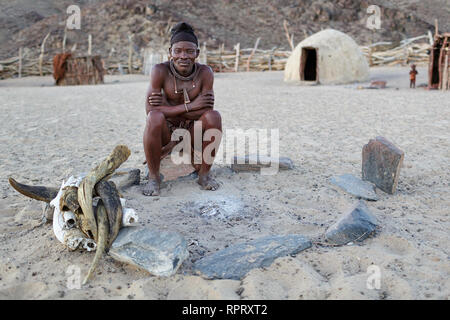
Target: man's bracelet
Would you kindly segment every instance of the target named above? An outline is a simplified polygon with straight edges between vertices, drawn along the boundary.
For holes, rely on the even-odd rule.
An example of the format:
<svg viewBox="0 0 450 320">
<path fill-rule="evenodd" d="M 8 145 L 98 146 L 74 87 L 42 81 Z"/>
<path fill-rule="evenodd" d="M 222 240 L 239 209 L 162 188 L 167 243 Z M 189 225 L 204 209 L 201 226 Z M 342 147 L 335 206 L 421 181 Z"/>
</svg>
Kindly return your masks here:
<svg viewBox="0 0 450 320">
<path fill-rule="evenodd" d="M 186 112 L 190 112 L 189 111 L 188 107 L 186 103 L 184 103 L 185 108 Z"/>
</svg>

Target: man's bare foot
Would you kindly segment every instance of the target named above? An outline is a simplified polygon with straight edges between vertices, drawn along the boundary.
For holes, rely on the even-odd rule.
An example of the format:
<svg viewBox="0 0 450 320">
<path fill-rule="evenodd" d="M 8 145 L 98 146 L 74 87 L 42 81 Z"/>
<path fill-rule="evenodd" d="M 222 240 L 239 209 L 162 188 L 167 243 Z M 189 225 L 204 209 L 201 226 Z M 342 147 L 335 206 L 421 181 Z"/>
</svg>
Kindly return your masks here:
<svg viewBox="0 0 450 320">
<path fill-rule="evenodd" d="M 145 184 L 142 191 L 143 195 L 148 196 L 159 196 L 160 194 L 160 181 L 157 181 L 159 180 L 153 178 L 149 178 L 147 184 Z"/>
<path fill-rule="evenodd" d="M 199 175 L 198 182 L 203 190 L 209 190 L 214 191 L 218 189 L 220 185 L 219 183 L 208 174 L 204 175 Z"/>
</svg>

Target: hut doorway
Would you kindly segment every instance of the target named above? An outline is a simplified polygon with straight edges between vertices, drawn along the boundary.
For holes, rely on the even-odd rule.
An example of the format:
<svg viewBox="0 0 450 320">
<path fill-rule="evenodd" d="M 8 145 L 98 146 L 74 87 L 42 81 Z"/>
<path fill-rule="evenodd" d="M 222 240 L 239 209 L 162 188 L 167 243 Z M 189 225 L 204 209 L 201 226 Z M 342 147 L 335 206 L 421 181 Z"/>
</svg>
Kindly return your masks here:
<svg viewBox="0 0 450 320">
<path fill-rule="evenodd" d="M 430 85 L 431 88 L 438 88 L 439 86 L 439 62 L 440 52 L 441 46 L 438 46 L 432 50 L 431 55 L 432 55 L 431 60 Z"/>
<path fill-rule="evenodd" d="M 303 81 L 313 81 L 318 82 L 318 64 L 317 66 L 318 59 L 317 48 L 309 47 L 302 48 L 300 67 L 300 79 Z"/>
</svg>

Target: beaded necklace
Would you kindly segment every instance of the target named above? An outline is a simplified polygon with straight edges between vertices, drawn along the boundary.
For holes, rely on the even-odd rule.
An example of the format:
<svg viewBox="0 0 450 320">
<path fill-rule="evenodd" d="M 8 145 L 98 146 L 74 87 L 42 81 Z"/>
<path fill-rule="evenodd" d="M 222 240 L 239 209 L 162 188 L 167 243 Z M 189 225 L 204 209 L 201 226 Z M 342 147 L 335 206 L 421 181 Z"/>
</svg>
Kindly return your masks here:
<svg viewBox="0 0 450 320">
<path fill-rule="evenodd" d="M 172 61 L 171 59 L 169 64 L 172 75 L 173 75 L 175 92 L 176 94 L 181 93 L 183 93 L 184 98 L 184 102 L 185 104 L 190 103 L 190 99 L 188 93 L 190 91 L 196 87 L 195 82 L 199 70 L 196 63 L 194 63 L 194 69 L 192 73 L 188 76 L 186 77 L 179 74 L 176 70 L 173 63 L 173 59 Z M 183 87 L 182 91 L 178 91 L 177 84 L 177 78 L 182 81 L 192 81 L 192 87 L 188 89 L 184 88 Z"/>
</svg>

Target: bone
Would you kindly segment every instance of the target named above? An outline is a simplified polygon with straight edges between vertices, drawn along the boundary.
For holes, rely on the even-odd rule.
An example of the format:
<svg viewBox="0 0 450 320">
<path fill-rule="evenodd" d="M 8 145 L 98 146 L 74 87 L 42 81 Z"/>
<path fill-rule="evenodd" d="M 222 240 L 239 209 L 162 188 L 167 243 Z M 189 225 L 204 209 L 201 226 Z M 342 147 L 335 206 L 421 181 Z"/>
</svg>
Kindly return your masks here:
<svg viewBox="0 0 450 320">
<path fill-rule="evenodd" d="M 74 213 L 70 211 L 63 211 L 62 214 L 64 222 L 64 229 L 71 229 L 75 227 L 76 227 L 76 217 Z"/>
<path fill-rule="evenodd" d="M 39 186 L 32 186 L 23 184 L 18 182 L 11 177 L 8 179 L 11 186 L 17 191 L 22 194 L 26 196 L 40 201 L 49 202 L 56 197 L 58 193 L 58 189 L 49 187 Z"/>
<path fill-rule="evenodd" d="M 126 227 L 136 225 L 139 219 L 138 215 L 137 214 L 134 209 L 130 208 L 124 208 L 123 211 L 122 222 L 122 226 Z"/>
<path fill-rule="evenodd" d="M 79 229 L 75 228 L 73 229 L 67 230 L 64 234 L 64 243 L 69 249 L 70 250 L 75 250 L 80 247 L 88 251 L 92 251 L 96 249 L 96 245 L 92 238 L 91 240 L 85 236 Z"/>
<path fill-rule="evenodd" d="M 73 212 L 76 212 L 79 208 L 80 207 L 78 201 L 78 188 L 76 187 L 70 186 L 64 188 L 62 194 L 60 198 L 59 207 L 60 211 L 65 211 L 69 210 Z"/>
<path fill-rule="evenodd" d="M 97 166 L 83 179 L 78 189 L 78 201 L 86 219 L 89 230 L 87 232 L 91 232 L 94 239 L 98 244 L 97 220 L 96 220 L 93 211 L 92 199 L 94 187 L 96 183 L 108 175 L 113 173 L 124 161 L 126 161 L 131 153 L 127 146 L 123 145 L 117 145 L 111 154 Z"/>
</svg>

